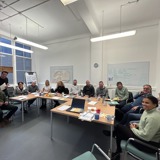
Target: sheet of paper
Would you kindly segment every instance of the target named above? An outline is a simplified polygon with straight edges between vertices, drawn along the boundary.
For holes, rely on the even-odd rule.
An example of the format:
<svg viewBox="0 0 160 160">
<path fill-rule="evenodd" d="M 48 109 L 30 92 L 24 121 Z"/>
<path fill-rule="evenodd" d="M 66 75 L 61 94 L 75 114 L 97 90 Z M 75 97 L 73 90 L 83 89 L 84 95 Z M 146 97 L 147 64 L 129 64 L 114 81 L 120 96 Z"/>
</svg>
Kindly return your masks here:
<svg viewBox="0 0 160 160">
<path fill-rule="evenodd" d="M 0 86 L 1 90 L 5 90 L 6 88 L 6 84 L 4 83 Z"/>
<path fill-rule="evenodd" d="M 88 109 L 91 110 L 96 110 L 96 107 L 88 106 Z"/>
<path fill-rule="evenodd" d="M 64 105 L 60 107 L 57 109 L 62 111 L 66 110 L 72 106 Z"/>
<path fill-rule="evenodd" d="M 18 96 L 18 99 L 21 100 L 26 99 L 28 97 L 26 96 Z"/>
<path fill-rule="evenodd" d="M 51 98 L 57 100 L 61 98 L 62 97 L 53 97 Z"/>
<path fill-rule="evenodd" d="M 94 105 L 98 102 L 92 101 L 91 101 L 87 104 L 92 105 Z"/>
<path fill-rule="evenodd" d="M 79 119 L 87 121 L 92 121 L 94 119 L 94 115 L 96 114 L 89 112 L 85 112 L 81 114 L 80 113 Z"/>
</svg>

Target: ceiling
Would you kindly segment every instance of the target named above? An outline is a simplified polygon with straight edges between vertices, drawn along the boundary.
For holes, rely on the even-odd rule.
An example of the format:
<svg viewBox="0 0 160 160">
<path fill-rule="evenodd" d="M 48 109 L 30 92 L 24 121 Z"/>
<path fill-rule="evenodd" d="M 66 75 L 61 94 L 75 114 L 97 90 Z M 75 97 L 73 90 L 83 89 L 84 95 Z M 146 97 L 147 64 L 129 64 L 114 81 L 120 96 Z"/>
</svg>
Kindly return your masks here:
<svg viewBox="0 0 160 160">
<path fill-rule="evenodd" d="M 0 0 L 0 35 L 3 35 L 5 31 L 8 37 L 13 38 L 14 36 L 18 36 L 38 43 L 43 43 L 49 41 L 71 37 L 81 35 L 89 35 L 93 37 L 106 33 L 119 32 L 121 27 L 121 30 L 132 29 L 158 24 L 160 17 L 160 0 L 140 0 L 136 2 L 138 0 L 79 0 L 73 3 L 66 6 L 63 5 L 60 0 Z"/>
</svg>

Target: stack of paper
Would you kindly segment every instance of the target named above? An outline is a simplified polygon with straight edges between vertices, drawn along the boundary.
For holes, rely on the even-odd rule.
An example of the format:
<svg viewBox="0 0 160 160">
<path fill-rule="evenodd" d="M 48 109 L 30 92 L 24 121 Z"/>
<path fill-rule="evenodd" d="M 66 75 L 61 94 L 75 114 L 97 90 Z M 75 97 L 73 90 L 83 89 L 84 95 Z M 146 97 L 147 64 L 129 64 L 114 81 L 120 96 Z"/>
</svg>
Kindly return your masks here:
<svg viewBox="0 0 160 160">
<path fill-rule="evenodd" d="M 5 90 L 6 88 L 6 84 L 4 82 L 0 87 L 1 90 Z"/>
<path fill-rule="evenodd" d="M 107 101 L 107 102 L 110 106 L 114 106 L 120 104 L 116 101 Z"/>
<path fill-rule="evenodd" d="M 91 121 L 94 120 L 94 115 L 96 114 L 89 112 L 83 112 L 85 113 L 81 113 L 79 117 L 79 119 L 87 121 Z"/>
<path fill-rule="evenodd" d="M 92 105 L 94 105 L 98 102 L 92 101 L 91 101 L 87 104 Z"/>
</svg>

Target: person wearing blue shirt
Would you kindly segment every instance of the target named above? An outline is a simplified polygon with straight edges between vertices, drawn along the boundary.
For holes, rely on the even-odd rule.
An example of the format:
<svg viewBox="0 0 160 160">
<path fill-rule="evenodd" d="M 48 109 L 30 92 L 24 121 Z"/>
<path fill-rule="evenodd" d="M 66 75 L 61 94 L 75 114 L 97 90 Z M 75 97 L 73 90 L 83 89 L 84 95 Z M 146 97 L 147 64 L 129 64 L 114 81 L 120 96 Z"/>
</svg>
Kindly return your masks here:
<svg viewBox="0 0 160 160">
<path fill-rule="evenodd" d="M 139 108 L 142 104 L 142 101 L 144 97 L 148 94 L 152 94 L 152 88 L 149 84 L 145 84 L 143 87 L 143 91 L 137 93 L 134 97 L 134 102 L 132 102 L 128 104 L 127 104 L 123 107 L 121 109 L 122 112 L 125 113 L 127 112 L 134 107 L 135 107 L 137 108 L 133 110 L 135 110 Z"/>
</svg>

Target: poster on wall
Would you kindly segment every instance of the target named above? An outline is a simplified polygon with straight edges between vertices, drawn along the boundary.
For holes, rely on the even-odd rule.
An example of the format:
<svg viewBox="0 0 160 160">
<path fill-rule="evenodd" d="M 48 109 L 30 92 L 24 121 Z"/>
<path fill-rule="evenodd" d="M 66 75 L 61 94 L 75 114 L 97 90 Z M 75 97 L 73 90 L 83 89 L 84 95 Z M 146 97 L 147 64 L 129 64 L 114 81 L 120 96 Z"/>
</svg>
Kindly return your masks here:
<svg viewBox="0 0 160 160">
<path fill-rule="evenodd" d="M 36 72 L 25 72 L 26 85 L 28 86 L 29 85 L 33 82 L 37 82 L 35 83 L 38 84 L 37 76 Z"/>
<path fill-rule="evenodd" d="M 56 82 L 61 81 L 65 83 L 72 83 L 73 79 L 73 66 L 51 66 L 50 69 L 50 79 L 51 83 L 58 83 Z"/>
</svg>

